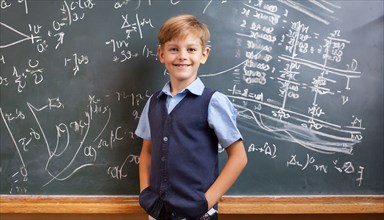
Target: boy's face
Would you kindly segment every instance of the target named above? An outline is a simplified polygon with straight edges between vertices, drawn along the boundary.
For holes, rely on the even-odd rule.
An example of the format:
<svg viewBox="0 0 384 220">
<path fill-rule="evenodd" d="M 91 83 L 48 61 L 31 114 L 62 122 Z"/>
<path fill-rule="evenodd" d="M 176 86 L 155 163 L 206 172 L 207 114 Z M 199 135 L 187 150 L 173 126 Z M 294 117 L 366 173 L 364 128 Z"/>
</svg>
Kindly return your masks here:
<svg viewBox="0 0 384 220">
<path fill-rule="evenodd" d="M 208 57 L 210 50 L 209 48 L 202 48 L 200 39 L 193 35 L 189 35 L 184 39 L 173 39 L 165 43 L 164 47 L 158 49 L 159 58 L 160 62 L 165 64 L 166 68 L 170 75 L 171 81 L 176 80 L 180 82 L 192 82 L 196 77 L 200 64 L 204 64 Z"/>
</svg>

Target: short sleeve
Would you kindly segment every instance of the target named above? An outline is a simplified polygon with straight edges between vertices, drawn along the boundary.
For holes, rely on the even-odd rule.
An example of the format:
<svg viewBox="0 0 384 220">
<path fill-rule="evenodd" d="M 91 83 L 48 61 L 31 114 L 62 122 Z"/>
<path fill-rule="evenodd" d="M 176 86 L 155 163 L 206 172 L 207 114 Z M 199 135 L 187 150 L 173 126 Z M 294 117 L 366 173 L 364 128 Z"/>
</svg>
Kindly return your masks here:
<svg viewBox="0 0 384 220">
<path fill-rule="evenodd" d="M 148 115 L 149 105 L 151 98 L 152 97 L 150 97 L 144 107 L 140 117 L 138 125 L 135 131 L 135 134 L 141 138 L 147 140 L 151 140 L 150 127 Z"/>
<path fill-rule="evenodd" d="M 237 119 L 237 111 L 233 105 L 227 97 L 223 94 L 219 92 L 215 92 L 212 97 L 208 109 L 208 122 L 211 128 L 214 129 L 216 135 L 219 141 L 220 145 L 224 148 L 226 148 L 236 141 L 243 138 L 237 126 L 236 117 Z"/>
</svg>

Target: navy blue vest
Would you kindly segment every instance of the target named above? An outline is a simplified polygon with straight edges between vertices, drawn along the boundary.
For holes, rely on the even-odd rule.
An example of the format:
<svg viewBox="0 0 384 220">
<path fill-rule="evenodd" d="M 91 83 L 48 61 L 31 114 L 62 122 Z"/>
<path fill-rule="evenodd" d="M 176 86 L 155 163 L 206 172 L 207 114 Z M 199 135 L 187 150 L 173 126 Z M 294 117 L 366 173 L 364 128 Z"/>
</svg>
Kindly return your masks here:
<svg viewBox="0 0 384 220">
<path fill-rule="evenodd" d="M 142 192 L 140 196 L 140 203 L 149 214 L 156 218 L 163 207 L 174 212 L 181 217 L 186 217 L 189 219 L 195 219 L 204 215 L 207 211 L 208 206 L 204 194 L 213 183 L 218 175 L 218 140 L 213 130 L 209 127 L 208 120 L 208 108 L 211 97 L 215 91 L 205 88 L 201 96 L 196 95 L 189 92 L 184 99 L 182 99 L 168 115 L 166 105 L 166 95 L 164 94 L 158 97 L 159 91 L 152 96 L 149 108 L 149 117 L 151 132 L 152 151 L 151 170 L 150 187 Z"/>
</svg>

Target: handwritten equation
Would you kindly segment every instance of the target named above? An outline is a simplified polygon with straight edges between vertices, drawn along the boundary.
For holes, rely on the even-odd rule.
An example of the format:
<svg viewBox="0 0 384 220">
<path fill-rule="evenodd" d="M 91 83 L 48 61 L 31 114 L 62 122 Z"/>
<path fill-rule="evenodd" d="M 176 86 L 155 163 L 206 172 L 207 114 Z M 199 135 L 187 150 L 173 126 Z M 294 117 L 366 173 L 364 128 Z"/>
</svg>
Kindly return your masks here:
<svg viewBox="0 0 384 220">
<path fill-rule="evenodd" d="M 354 57 L 346 59 L 346 52 L 353 44 L 338 27 L 331 24 L 335 22 L 333 17 L 317 13 L 313 10 L 309 10 L 308 6 L 326 11 L 330 15 L 342 10 L 342 6 L 327 1 L 319 2 L 263 1 L 244 1 L 238 11 L 238 28 L 235 33 L 237 48 L 233 55 L 243 62 L 223 72 L 204 75 L 204 77 L 214 77 L 225 74 L 232 74 L 233 78 L 232 87 L 228 85 L 227 94 L 239 112 L 239 119 L 245 122 L 246 126 L 250 126 L 255 130 L 255 134 L 263 134 L 286 143 L 293 143 L 304 148 L 308 153 L 299 156 L 295 154 L 278 155 L 278 144 L 271 144 L 267 141 L 262 146 L 249 145 L 248 153 L 258 153 L 268 156 L 272 160 L 285 160 L 287 169 L 297 168 L 302 171 L 310 169 L 314 172 L 326 174 L 330 172 L 334 175 L 354 175 L 355 184 L 360 187 L 364 183 L 365 164 L 353 162 L 354 149 L 364 142 L 364 133 L 366 129 L 362 113 L 354 112 L 348 108 L 353 88 L 352 84 L 362 80 L 363 72 L 359 69 L 360 65 L 358 60 Z M 335 108 L 348 109 L 350 115 L 344 113 L 334 117 Z M 297 20 L 290 15 L 296 17 L 298 12 L 310 20 Z M 326 27 L 321 32 L 317 31 L 320 24 Z M 338 154 L 344 154 L 343 160 L 339 159 Z"/>
<path fill-rule="evenodd" d="M 63 181 L 76 174 L 79 170 L 93 166 L 100 166 L 105 167 L 105 173 L 114 179 L 128 178 L 124 169 L 130 164 L 139 165 L 139 158 L 137 154 L 129 153 L 121 164 L 113 165 L 117 162 L 111 161 L 112 164 L 105 164 L 105 154 L 113 153 L 115 149 L 121 148 L 122 143 L 129 146 L 129 142 L 138 138 L 134 135 L 134 131 L 130 129 L 122 121 L 121 125 L 111 124 L 114 121 L 112 112 L 113 108 L 109 105 L 103 104 L 103 99 L 89 94 L 87 104 L 83 110 L 83 115 L 79 118 L 72 121 L 64 122 L 59 123 L 61 114 L 65 113 L 66 106 L 72 104 L 63 102 L 60 97 L 48 98 L 45 104 L 38 106 L 28 102 L 25 105 L 25 110 L 16 109 L 15 112 L 5 112 L 0 107 L 0 114 L 7 131 L 7 136 L 11 137 L 21 165 L 19 170 L 12 174 L 12 187 L 9 193 L 12 194 L 21 186 L 17 183 L 28 181 L 29 177 L 28 167 L 25 161 L 29 159 L 25 156 L 31 151 L 38 151 L 45 155 L 44 170 L 49 176 L 49 180 L 41 186 L 43 187 L 49 184 L 53 181 Z M 122 102 L 130 107 L 137 108 L 140 104 L 148 99 L 149 94 L 138 94 L 119 91 L 112 95 L 105 95 L 104 99 L 113 99 L 114 102 Z M 27 124 L 33 121 L 33 125 L 22 132 L 16 132 L 17 128 L 17 124 Z M 44 122 L 50 113 L 57 116 L 58 122 L 51 121 L 50 126 Z M 138 109 L 133 109 L 130 117 L 138 121 Z M 48 136 L 55 134 L 55 139 Z M 45 145 L 46 150 L 41 149 Z M 23 192 L 27 193 L 27 187 Z M 56 164 L 63 164 L 59 166 Z"/>
<path fill-rule="evenodd" d="M 348 91 L 351 90 L 350 81 L 359 79 L 362 73 L 358 69 L 358 61 L 354 59 L 347 61 L 343 69 L 339 68 L 339 63 L 344 62 L 343 58 L 344 50 L 351 42 L 343 37 L 340 30 L 335 30 L 322 37 L 318 32 L 311 32 L 310 27 L 301 21 L 289 21 L 289 15 L 293 9 L 286 9 L 280 14 L 278 4 L 265 3 L 261 0 L 255 4 L 244 4 L 241 14 L 243 18 L 239 26 L 238 39 L 239 47 L 238 56 L 246 57 L 246 61 L 241 69 L 237 70 L 237 74 L 241 80 L 236 80 L 234 86 L 228 90 L 231 94 L 229 96 L 241 111 L 241 117 L 251 120 L 266 131 L 274 131 L 281 138 L 294 142 L 313 151 L 325 153 L 334 153 L 338 152 L 352 154 L 354 146 L 362 141 L 363 120 L 355 115 L 348 124 L 339 124 L 323 119 L 328 115 L 324 102 L 334 98 L 342 101 L 338 103 L 341 107 L 349 102 Z M 251 88 L 261 88 L 265 86 L 276 88 L 276 93 L 269 97 L 258 89 L 254 92 Z M 298 111 L 291 108 L 293 105 L 307 103 Z M 304 13 L 304 9 L 295 4 L 294 10 Z M 285 34 L 279 35 L 273 32 L 287 29 Z M 281 55 L 274 53 L 274 50 L 282 51 Z M 330 8 L 339 8 L 333 4 Z M 284 68 L 277 69 L 276 65 Z M 277 59 L 279 65 L 275 64 Z"/>
<path fill-rule="evenodd" d="M 141 0 L 137 1 L 65 0 L 59 1 L 1 0 L 0 5 L 2 16 L 0 22 L 0 96 L 1 156 L 0 160 L 1 194 L 24 194 L 55 193 L 57 185 L 69 183 L 76 189 L 78 180 L 84 180 L 84 189 L 93 190 L 88 186 L 100 181 L 101 193 L 118 193 L 109 188 L 119 188 L 126 194 L 138 194 L 138 169 L 141 140 L 133 134 L 147 99 L 168 80 L 164 67 L 158 62 L 156 32 L 167 18 L 180 12 L 195 14 L 207 23 L 212 35 L 209 45 L 212 49 L 209 60 L 199 75 L 205 83 L 227 95 L 237 109 L 239 126 L 244 138 L 251 166 L 260 159 L 272 164 L 270 172 L 281 170 L 292 175 L 319 178 L 345 177 L 349 181 L 341 183 L 358 192 L 367 190 L 375 179 L 372 174 L 375 169 L 366 158 L 365 154 L 374 156 L 380 150 L 370 132 L 383 131 L 382 127 L 372 126 L 371 116 L 357 107 L 365 97 L 359 90 L 368 75 L 377 73 L 368 71 L 360 53 L 355 52 L 360 45 L 353 36 L 341 26 L 348 3 L 328 1 L 249 0 L 243 1 L 189 1 L 175 0 L 159 1 Z M 373 113 L 372 117 L 383 117 Z M 379 4 L 373 1 L 365 4 Z M 256 166 L 248 169 L 260 169 Z M 225 154 L 221 147 L 220 153 Z"/>
</svg>

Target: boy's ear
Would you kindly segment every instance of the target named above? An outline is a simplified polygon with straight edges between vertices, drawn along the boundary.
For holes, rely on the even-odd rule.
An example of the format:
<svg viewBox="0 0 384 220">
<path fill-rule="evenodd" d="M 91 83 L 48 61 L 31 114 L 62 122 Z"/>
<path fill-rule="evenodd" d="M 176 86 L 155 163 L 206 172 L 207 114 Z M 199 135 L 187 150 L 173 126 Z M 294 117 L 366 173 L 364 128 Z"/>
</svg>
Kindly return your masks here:
<svg viewBox="0 0 384 220">
<path fill-rule="evenodd" d="M 201 61 L 201 64 L 205 64 L 205 63 L 207 60 L 211 49 L 209 47 L 205 47 L 207 48 L 203 49 Z"/>
<path fill-rule="evenodd" d="M 164 63 L 163 52 L 161 48 L 161 46 L 159 46 L 158 49 L 158 51 L 157 51 L 159 59 L 161 63 Z"/>
</svg>

